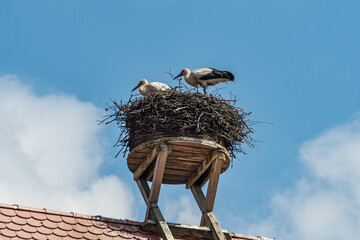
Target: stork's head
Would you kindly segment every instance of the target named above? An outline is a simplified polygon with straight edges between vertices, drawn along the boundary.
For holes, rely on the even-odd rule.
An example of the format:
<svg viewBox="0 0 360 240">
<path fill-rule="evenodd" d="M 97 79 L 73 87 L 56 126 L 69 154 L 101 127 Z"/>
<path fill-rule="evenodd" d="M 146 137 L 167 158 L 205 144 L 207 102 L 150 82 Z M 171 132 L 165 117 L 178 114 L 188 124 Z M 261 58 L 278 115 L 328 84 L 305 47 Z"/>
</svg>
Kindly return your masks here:
<svg viewBox="0 0 360 240">
<path fill-rule="evenodd" d="M 187 68 L 183 69 L 180 73 L 180 74 L 177 75 L 174 79 L 176 79 L 187 74 L 190 74 L 190 70 Z"/>
<path fill-rule="evenodd" d="M 134 91 L 135 90 L 143 85 L 148 84 L 148 81 L 144 79 L 142 79 L 139 83 L 132 91 Z"/>
</svg>

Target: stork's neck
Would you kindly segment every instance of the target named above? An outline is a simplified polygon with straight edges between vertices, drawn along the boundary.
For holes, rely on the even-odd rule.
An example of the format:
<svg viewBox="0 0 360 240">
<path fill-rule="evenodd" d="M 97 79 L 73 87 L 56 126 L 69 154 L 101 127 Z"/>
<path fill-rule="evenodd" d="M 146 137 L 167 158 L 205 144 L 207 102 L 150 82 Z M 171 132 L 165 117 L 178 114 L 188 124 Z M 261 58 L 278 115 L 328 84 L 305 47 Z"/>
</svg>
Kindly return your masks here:
<svg viewBox="0 0 360 240">
<path fill-rule="evenodd" d="M 190 75 L 190 70 L 187 68 L 185 68 L 184 71 L 185 71 L 184 76 L 185 79 L 188 79 Z"/>
</svg>

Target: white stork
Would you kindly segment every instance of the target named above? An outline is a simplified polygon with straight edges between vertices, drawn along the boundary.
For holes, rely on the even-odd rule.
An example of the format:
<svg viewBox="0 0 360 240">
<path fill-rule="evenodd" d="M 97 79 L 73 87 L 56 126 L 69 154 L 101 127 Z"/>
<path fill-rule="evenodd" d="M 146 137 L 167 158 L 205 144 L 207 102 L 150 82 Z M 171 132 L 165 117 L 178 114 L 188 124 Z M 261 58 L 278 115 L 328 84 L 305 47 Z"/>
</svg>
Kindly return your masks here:
<svg viewBox="0 0 360 240">
<path fill-rule="evenodd" d="M 139 83 L 132 91 L 136 90 L 138 88 L 141 95 L 146 96 L 152 95 L 158 93 L 171 90 L 172 88 L 169 86 L 163 83 L 157 82 L 152 82 L 148 83 L 148 81 L 144 79 L 142 79 Z"/>
<path fill-rule="evenodd" d="M 212 86 L 222 82 L 233 81 L 234 81 L 234 76 L 231 72 L 227 71 L 222 71 L 212 68 L 202 68 L 194 70 L 192 72 L 187 68 L 186 68 L 182 70 L 180 74 L 175 77 L 174 79 L 184 76 L 186 82 L 190 85 L 194 87 L 198 87 L 199 84 L 204 89 L 204 93 L 206 94 L 206 90 L 208 86 Z"/>
</svg>

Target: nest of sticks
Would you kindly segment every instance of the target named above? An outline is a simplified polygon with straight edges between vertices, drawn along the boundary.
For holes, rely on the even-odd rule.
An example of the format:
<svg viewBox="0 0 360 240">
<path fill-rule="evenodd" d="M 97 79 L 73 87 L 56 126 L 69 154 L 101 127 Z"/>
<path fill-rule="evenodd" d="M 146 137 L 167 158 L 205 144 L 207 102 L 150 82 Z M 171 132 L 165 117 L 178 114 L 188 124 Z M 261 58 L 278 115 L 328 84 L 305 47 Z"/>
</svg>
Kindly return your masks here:
<svg viewBox="0 0 360 240">
<path fill-rule="evenodd" d="M 253 132 L 252 125 L 255 123 L 249 119 L 250 113 L 243 112 L 243 109 L 235 106 L 236 100 L 225 100 L 221 96 L 209 95 L 187 91 L 183 92 L 176 90 L 169 92 L 164 92 L 160 94 L 144 97 L 137 97 L 131 96 L 127 103 L 117 102 L 112 99 L 113 104 L 105 109 L 112 112 L 100 122 L 108 124 L 115 122 L 121 131 L 120 135 L 115 145 L 121 148 L 117 155 L 122 152 L 124 155 L 138 145 L 144 142 L 164 137 L 178 137 L 182 136 L 199 138 L 213 141 L 223 146 L 229 151 L 230 155 L 234 158 L 236 153 L 245 153 L 242 144 L 244 143 L 253 148 L 254 141 L 251 136 Z"/>
</svg>

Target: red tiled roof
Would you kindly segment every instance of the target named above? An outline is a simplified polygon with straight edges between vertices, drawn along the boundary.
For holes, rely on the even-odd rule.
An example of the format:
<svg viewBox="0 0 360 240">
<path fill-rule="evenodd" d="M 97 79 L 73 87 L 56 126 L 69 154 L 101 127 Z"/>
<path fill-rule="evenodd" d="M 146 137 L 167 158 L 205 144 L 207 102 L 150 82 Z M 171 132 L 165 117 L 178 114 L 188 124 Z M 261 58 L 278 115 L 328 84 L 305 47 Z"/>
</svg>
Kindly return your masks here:
<svg viewBox="0 0 360 240">
<path fill-rule="evenodd" d="M 40 240 L 47 239 L 55 240 L 60 239 L 84 239 L 93 240 L 97 239 L 112 240 L 135 239 L 139 240 L 148 239 L 160 240 L 159 234 L 151 232 L 144 232 L 140 230 L 140 223 L 128 220 L 121 220 L 96 216 L 90 216 L 73 213 L 62 212 L 45 209 L 38 209 L 20 206 L 16 205 L 0 204 L 0 232 L 1 240 L 14 239 L 36 239 Z M 233 239 L 259 240 L 264 238 L 251 237 L 232 233 L 231 235 Z M 195 238 L 185 237 L 175 237 L 177 239 L 192 240 Z"/>
</svg>

